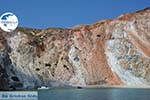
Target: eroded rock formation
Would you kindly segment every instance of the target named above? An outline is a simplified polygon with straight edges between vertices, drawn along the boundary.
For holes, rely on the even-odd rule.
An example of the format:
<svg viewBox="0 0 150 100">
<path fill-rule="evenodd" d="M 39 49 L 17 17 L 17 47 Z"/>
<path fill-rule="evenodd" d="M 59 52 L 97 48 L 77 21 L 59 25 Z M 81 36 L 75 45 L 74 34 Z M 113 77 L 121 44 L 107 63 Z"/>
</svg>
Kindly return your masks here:
<svg viewBox="0 0 150 100">
<path fill-rule="evenodd" d="M 117 18 L 113 20 L 103 20 L 91 25 L 86 25 L 82 26 L 74 27 L 70 29 L 52 28 L 41 30 L 25 28 L 19 28 L 15 31 L 11 33 L 6 33 L 1 30 L 0 33 L 0 89 L 19 88 L 36 88 L 44 85 L 47 86 L 75 86 L 98 85 L 130 85 L 134 86 L 141 85 L 150 85 L 150 9 L 148 8 L 141 11 L 135 13 L 122 15 Z"/>
</svg>

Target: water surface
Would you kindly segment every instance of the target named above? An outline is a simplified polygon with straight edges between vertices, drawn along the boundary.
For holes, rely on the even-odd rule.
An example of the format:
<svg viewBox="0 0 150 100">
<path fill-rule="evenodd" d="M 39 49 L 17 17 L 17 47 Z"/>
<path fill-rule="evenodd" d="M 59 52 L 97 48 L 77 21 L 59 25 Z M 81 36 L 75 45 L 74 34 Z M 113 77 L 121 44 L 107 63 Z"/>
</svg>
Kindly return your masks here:
<svg viewBox="0 0 150 100">
<path fill-rule="evenodd" d="M 40 90 L 39 93 L 39 100 L 150 100 L 150 89 L 55 89 L 51 90 Z"/>
</svg>

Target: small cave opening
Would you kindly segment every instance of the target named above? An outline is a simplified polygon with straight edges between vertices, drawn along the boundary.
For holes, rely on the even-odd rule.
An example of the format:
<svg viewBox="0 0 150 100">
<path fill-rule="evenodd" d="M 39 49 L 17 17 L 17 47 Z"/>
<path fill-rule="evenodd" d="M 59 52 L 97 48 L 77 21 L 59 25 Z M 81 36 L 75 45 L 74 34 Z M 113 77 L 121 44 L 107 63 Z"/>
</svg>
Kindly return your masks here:
<svg viewBox="0 0 150 100">
<path fill-rule="evenodd" d="M 37 68 L 34 70 L 39 71 L 40 71 L 40 68 Z"/>
<path fill-rule="evenodd" d="M 13 72 L 13 69 L 10 69 L 11 72 Z"/>
<path fill-rule="evenodd" d="M 97 37 L 98 37 L 102 36 L 98 34 Z"/>
<path fill-rule="evenodd" d="M 67 69 L 68 71 L 69 69 L 67 65 L 63 65 L 63 67 Z"/>
<path fill-rule="evenodd" d="M 47 67 L 51 67 L 51 64 L 47 63 L 44 65 Z"/>
<path fill-rule="evenodd" d="M 51 75 L 54 77 L 54 74 Z"/>
<path fill-rule="evenodd" d="M 73 60 L 78 62 L 79 61 L 79 57 L 77 55 Z"/>
<path fill-rule="evenodd" d="M 10 78 L 14 81 L 18 82 L 19 81 L 18 77 L 14 76 L 13 76 Z"/>
<path fill-rule="evenodd" d="M 57 60 L 56 63 L 53 65 L 57 66 L 58 62 Z"/>
<path fill-rule="evenodd" d="M 11 90 L 15 90 L 17 89 L 13 86 L 10 86 L 9 89 Z"/>
<path fill-rule="evenodd" d="M 75 46 L 75 49 L 79 49 L 79 48 Z"/>
<path fill-rule="evenodd" d="M 51 72 L 51 74 L 54 78 L 55 75 L 55 72 Z"/>
</svg>

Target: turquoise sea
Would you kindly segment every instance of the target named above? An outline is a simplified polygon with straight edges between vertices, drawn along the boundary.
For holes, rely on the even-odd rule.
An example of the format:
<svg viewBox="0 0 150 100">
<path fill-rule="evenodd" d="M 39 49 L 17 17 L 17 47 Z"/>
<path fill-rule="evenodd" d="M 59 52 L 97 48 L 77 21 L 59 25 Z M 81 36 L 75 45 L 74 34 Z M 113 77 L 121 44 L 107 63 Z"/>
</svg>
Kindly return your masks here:
<svg viewBox="0 0 150 100">
<path fill-rule="evenodd" d="M 125 88 L 123 89 L 119 88 L 115 89 L 115 88 L 112 89 L 108 88 L 104 89 L 98 88 L 94 88 L 92 89 L 60 89 L 44 90 L 39 90 L 38 94 L 39 98 L 39 100 L 150 100 L 150 89 L 129 89 L 131 88 L 125 89 Z"/>
</svg>

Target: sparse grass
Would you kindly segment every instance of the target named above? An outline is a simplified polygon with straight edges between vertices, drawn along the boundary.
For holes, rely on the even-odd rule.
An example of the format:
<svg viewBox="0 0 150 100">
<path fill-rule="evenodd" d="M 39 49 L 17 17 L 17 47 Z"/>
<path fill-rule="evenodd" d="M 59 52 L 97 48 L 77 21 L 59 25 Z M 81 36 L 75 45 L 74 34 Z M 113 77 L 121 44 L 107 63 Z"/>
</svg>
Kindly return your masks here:
<svg viewBox="0 0 150 100">
<path fill-rule="evenodd" d="M 23 33 L 30 37 L 32 37 L 33 41 L 34 41 L 38 44 L 42 42 L 52 35 L 54 34 L 58 34 L 65 33 L 63 32 L 70 29 L 56 28 L 49 28 L 45 29 L 42 31 L 42 30 L 38 29 L 28 28 L 18 27 L 16 30 L 17 33 L 18 31 Z M 42 34 L 38 36 L 36 34 L 41 32 L 41 30 L 42 32 Z M 33 35 L 34 34 L 36 35 Z"/>
<path fill-rule="evenodd" d="M 32 32 L 36 34 L 37 33 L 41 32 L 41 30 L 39 29 L 26 28 L 24 28 L 20 27 L 16 29 L 16 31 L 23 32 L 23 33 L 28 35 L 29 36 L 33 36 L 32 33 Z"/>
</svg>

